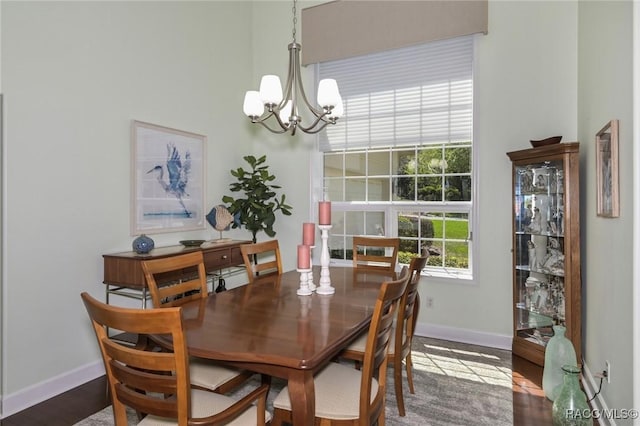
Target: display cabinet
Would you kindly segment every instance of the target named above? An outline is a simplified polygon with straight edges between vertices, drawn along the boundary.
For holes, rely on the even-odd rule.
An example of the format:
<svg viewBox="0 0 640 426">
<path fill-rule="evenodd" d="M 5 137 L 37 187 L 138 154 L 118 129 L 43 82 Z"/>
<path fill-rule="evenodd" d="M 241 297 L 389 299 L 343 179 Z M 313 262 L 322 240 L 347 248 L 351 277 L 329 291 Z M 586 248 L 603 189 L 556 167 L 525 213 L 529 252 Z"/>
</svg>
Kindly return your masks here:
<svg viewBox="0 0 640 426">
<path fill-rule="evenodd" d="M 546 343 L 553 335 L 553 325 L 562 325 L 566 327 L 566 337 L 572 341 L 577 355 L 577 361 L 581 364 L 581 295 L 579 185 L 579 142 L 557 144 L 506 153 L 512 161 L 513 192 L 512 197 L 513 207 L 513 332 L 512 353 L 543 366 Z"/>
</svg>

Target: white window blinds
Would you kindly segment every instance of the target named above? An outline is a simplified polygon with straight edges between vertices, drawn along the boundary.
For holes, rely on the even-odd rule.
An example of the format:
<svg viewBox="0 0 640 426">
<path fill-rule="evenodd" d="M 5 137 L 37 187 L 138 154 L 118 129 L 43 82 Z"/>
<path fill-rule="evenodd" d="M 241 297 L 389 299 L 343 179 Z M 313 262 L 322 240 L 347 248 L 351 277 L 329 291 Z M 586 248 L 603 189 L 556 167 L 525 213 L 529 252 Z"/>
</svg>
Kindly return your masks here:
<svg viewBox="0 0 640 426">
<path fill-rule="evenodd" d="M 473 92 L 472 66 L 473 62 L 473 36 L 467 36 L 357 57 L 319 64 L 318 78 L 333 78 L 337 80 L 344 103 L 344 115 L 335 126 L 330 126 L 320 134 L 320 151 L 328 151 L 346 149 L 367 148 L 457 142 L 468 142 L 472 140 Z"/>
</svg>

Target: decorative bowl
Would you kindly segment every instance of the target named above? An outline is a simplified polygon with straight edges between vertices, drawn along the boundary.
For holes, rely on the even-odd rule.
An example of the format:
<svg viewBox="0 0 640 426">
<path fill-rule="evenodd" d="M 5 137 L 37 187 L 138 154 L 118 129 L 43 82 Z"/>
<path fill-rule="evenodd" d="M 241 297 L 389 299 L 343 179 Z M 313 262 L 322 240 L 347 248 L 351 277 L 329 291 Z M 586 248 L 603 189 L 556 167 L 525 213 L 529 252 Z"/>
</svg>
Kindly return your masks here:
<svg viewBox="0 0 640 426">
<path fill-rule="evenodd" d="M 562 136 L 555 136 L 540 140 L 530 140 L 531 145 L 535 148 L 535 147 L 539 147 L 549 145 L 560 143 Z"/>
<path fill-rule="evenodd" d="M 199 247 L 206 241 L 204 240 L 182 240 L 178 242 L 180 243 L 180 244 L 186 247 Z"/>
</svg>

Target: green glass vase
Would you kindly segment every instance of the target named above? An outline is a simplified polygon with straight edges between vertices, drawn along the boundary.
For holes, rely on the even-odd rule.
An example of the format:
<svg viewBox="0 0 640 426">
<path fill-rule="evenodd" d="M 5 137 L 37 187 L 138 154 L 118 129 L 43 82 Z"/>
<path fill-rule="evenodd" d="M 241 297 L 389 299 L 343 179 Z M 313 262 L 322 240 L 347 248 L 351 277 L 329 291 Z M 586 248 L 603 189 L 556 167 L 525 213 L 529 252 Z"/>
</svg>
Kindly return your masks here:
<svg viewBox="0 0 640 426">
<path fill-rule="evenodd" d="M 579 380 L 580 370 L 577 366 L 571 365 L 565 365 L 561 368 L 564 373 L 564 378 L 562 386 L 558 395 L 553 404 L 552 411 L 552 420 L 554 426 L 592 426 L 593 422 L 590 408 L 585 395 L 580 386 Z"/>
<path fill-rule="evenodd" d="M 545 351 L 545 357 L 542 384 L 543 390 L 545 395 L 549 400 L 554 401 L 558 394 L 563 383 L 564 374 L 561 368 L 565 365 L 572 365 L 577 366 L 577 358 L 575 350 L 572 343 L 565 335 L 566 327 L 556 324 L 553 328 L 554 334 L 548 342 Z"/>
</svg>

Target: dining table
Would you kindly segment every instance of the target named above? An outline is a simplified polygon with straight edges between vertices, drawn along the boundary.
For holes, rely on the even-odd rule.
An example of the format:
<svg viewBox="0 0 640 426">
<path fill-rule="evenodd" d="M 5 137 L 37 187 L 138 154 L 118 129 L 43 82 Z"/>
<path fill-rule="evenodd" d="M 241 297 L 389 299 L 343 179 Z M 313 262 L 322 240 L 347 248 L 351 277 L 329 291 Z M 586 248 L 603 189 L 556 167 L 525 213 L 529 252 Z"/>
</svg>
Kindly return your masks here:
<svg viewBox="0 0 640 426">
<path fill-rule="evenodd" d="M 185 333 L 189 354 L 268 376 L 281 378 L 287 381 L 292 407 L 293 425 L 314 425 L 315 401 L 314 376 L 362 333 L 368 329 L 381 283 L 395 278 L 395 274 L 360 270 L 350 267 L 329 267 L 330 279 L 336 293 L 329 295 L 314 294 L 306 296 L 296 295 L 300 284 L 300 273 L 295 270 L 257 278 L 253 283 L 239 286 L 220 293 L 214 293 L 203 299 L 191 301 L 182 305 Z M 150 336 L 160 345 L 170 348 L 172 344 L 167 336 Z M 318 284 L 320 276 L 320 266 L 312 268 L 313 282 Z"/>
</svg>

